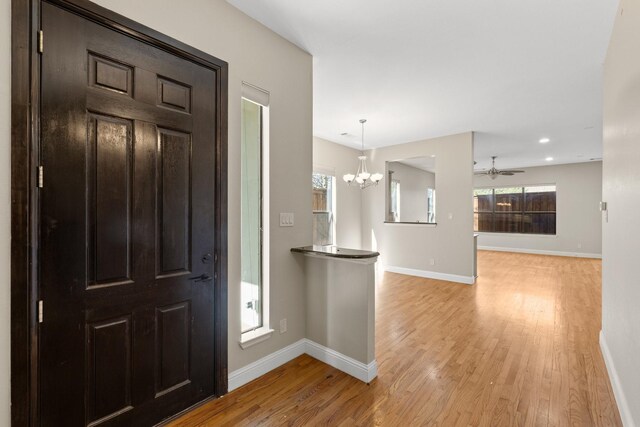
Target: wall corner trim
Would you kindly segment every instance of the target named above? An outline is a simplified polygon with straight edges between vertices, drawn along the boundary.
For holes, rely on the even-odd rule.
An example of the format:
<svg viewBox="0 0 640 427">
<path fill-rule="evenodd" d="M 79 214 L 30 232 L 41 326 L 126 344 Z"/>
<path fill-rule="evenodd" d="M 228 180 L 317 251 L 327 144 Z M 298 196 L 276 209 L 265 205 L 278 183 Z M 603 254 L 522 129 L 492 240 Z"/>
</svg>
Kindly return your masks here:
<svg viewBox="0 0 640 427">
<path fill-rule="evenodd" d="M 266 356 L 252 363 L 230 373 L 228 377 L 228 391 L 230 392 L 250 382 L 305 353 L 314 358 L 348 374 L 364 382 L 369 383 L 377 376 L 377 363 L 375 360 L 368 364 L 357 361 L 349 357 L 305 338 Z"/>
<path fill-rule="evenodd" d="M 599 336 L 599 343 L 614 394 L 622 422 L 624 427 L 637 427 L 633 419 L 624 391 L 621 386 L 620 379 L 618 375 L 607 343 L 603 332 L 601 329 Z"/>
<path fill-rule="evenodd" d="M 364 382 L 369 383 L 377 376 L 377 363 L 375 359 L 370 363 L 366 364 L 358 361 L 345 355 L 307 339 L 305 339 L 306 343 L 306 353 L 312 357 L 346 373 Z"/>
<path fill-rule="evenodd" d="M 478 250 L 506 252 L 521 253 L 543 255 L 557 256 L 574 257 L 583 258 L 602 259 L 602 254 L 593 253 L 571 252 L 556 251 L 542 250 L 533 249 L 511 248 L 505 247 L 483 246 L 478 246 Z"/>
<path fill-rule="evenodd" d="M 465 276 L 446 273 L 443 273 L 425 270 L 420 270 L 402 267 L 392 266 L 384 266 L 384 270 L 389 272 L 420 277 L 425 278 L 447 281 L 471 285 L 475 283 L 475 277 L 471 276 Z"/>
<path fill-rule="evenodd" d="M 294 343 L 230 373 L 228 377 L 228 392 L 232 391 L 254 380 L 276 368 L 296 358 L 305 353 L 305 338 Z"/>
</svg>

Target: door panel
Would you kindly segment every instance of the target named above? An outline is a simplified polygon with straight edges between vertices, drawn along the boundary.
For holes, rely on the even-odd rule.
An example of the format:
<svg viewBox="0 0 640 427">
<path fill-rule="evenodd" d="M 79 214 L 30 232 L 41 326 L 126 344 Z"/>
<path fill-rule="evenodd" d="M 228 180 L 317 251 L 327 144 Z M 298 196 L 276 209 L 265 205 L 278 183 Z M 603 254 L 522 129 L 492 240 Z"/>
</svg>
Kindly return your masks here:
<svg viewBox="0 0 640 427">
<path fill-rule="evenodd" d="M 88 128 L 87 161 L 87 210 L 89 231 L 87 236 L 88 244 L 88 287 L 131 284 L 131 240 L 133 184 L 132 169 L 133 158 L 132 123 L 128 120 L 90 114 Z"/>
<path fill-rule="evenodd" d="M 190 380 L 189 362 L 190 358 L 191 325 L 190 302 L 183 302 L 170 306 L 156 308 L 156 315 L 157 346 L 156 363 L 158 370 L 156 374 L 156 396 L 164 394 L 178 387 L 188 384 Z"/>
<path fill-rule="evenodd" d="M 41 75 L 41 160 L 46 172 L 46 186 L 41 190 L 40 295 L 46 306 L 46 319 L 40 326 L 40 412 L 42 425 L 147 425 L 155 423 L 214 394 L 214 280 L 189 280 L 195 277 L 214 277 L 213 264 L 201 261 L 206 254 L 215 253 L 217 238 L 214 232 L 216 141 L 216 72 L 109 29 L 46 2 L 42 4 L 42 27 L 47 36 Z"/>
<path fill-rule="evenodd" d="M 190 193 L 191 181 L 191 135 L 184 133 L 162 129 L 158 129 L 158 167 L 159 171 L 158 184 L 158 217 L 157 222 L 160 227 L 158 231 L 159 240 L 158 244 L 159 250 L 159 275 L 190 273 L 190 268 L 191 228 L 190 219 L 192 214 Z"/>
<path fill-rule="evenodd" d="M 91 53 L 89 53 L 89 83 L 94 87 L 110 90 L 132 96 L 133 83 L 133 74 L 134 68 L 130 65 L 116 62 L 110 59 Z"/>
<path fill-rule="evenodd" d="M 164 78 L 158 77 L 157 81 L 158 83 L 158 105 L 173 109 L 187 113 L 190 113 L 191 109 L 191 88 L 188 86 L 178 82 L 173 82 Z"/>
<path fill-rule="evenodd" d="M 88 394 L 88 414 L 87 419 L 90 423 L 111 418 L 132 408 L 131 403 L 132 384 L 131 375 L 132 358 L 131 345 L 131 316 L 126 316 L 87 325 L 88 334 L 87 341 L 87 360 L 88 382 L 87 386 Z"/>
</svg>

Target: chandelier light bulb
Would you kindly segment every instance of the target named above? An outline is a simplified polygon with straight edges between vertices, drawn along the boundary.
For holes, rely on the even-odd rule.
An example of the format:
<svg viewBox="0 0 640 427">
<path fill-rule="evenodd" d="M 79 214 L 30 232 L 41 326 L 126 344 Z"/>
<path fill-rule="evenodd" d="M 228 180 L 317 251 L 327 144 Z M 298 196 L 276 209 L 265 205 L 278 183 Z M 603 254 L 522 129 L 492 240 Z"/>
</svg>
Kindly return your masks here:
<svg viewBox="0 0 640 427">
<path fill-rule="evenodd" d="M 372 181 L 376 183 L 380 181 L 383 178 L 383 174 L 379 173 L 373 173 L 375 174 L 371 175 L 371 181 Z"/>
<path fill-rule="evenodd" d="M 366 172 L 361 172 L 359 175 L 359 177 L 363 179 L 363 180 L 367 180 L 371 175 L 370 173 Z"/>
<path fill-rule="evenodd" d="M 346 174 L 343 176 L 343 180 L 347 183 L 349 184 L 350 183 L 354 180 L 355 176 L 356 175 L 350 174 Z"/>
</svg>

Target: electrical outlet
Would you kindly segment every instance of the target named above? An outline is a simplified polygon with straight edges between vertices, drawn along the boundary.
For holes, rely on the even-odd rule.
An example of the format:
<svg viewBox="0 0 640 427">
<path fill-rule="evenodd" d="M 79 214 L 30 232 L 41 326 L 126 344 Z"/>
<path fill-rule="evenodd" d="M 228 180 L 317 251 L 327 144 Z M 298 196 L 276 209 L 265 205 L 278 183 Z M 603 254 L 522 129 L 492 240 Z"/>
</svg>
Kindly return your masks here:
<svg viewBox="0 0 640 427">
<path fill-rule="evenodd" d="M 433 265 L 431 266 L 435 265 L 435 259 L 431 258 L 429 261 L 430 265 Z"/>
<path fill-rule="evenodd" d="M 287 320 L 286 318 L 280 320 L 280 334 L 287 332 Z"/>
<path fill-rule="evenodd" d="M 293 227 L 294 225 L 294 214 L 292 213 L 280 213 L 280 226 L 283 227 Z"/>
</svg>

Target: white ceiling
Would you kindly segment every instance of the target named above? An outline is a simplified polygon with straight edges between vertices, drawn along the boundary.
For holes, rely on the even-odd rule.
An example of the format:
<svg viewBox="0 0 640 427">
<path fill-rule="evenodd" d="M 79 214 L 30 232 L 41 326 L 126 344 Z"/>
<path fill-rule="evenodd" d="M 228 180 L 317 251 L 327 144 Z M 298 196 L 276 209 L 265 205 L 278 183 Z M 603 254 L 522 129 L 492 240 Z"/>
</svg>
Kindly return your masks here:
<svg viewBox="0 0 640 427">
<path fill-rule="evenodd" d="M 365 141 L 367 148 L 384 146 L 469 131 L 476 131 L 475 157 L 479 168 L 490 166 L 490 155 L 499 155 L 501 167 L 521 167 L 555 163 L 581 162 L 601 157 L 602 145 L 602 68 L 619 0 L 305 0 L 226 0 L 314 56 L 314 135 L 352 147 L 359 147 L 361 117 L 367 119 Z M 546 146 L 536 142 L 544 136 L 552 139 Z M 544 161 L 551 155 L 554 162 Z"/>
</svg>

